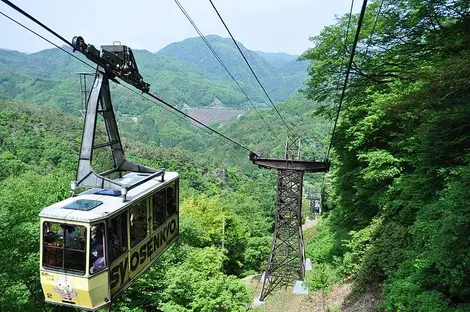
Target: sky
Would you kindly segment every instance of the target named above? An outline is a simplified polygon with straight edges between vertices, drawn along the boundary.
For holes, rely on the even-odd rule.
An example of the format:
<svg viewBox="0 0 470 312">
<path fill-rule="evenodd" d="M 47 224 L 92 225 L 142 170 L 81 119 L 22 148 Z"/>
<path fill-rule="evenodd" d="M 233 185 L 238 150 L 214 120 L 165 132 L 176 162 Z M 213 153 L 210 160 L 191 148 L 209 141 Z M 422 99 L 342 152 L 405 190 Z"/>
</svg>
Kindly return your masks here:
<svg viewBox="0 0 470 312">
<path fill-rule="evenodd" d="M 114 0 L 95 1 L 91 0 L 72 1 L 68 0 L 10 0 L 15 4 L 70 41 L 73 36 L 80 35 L 89 43 L 99 46 L 118 41 L 135 49 L 144 49 L 155 52 L 171 43 L 198 36 L 196 32 L 173 0 L 136 0 L 132 1 Z M 308 37 L 318 35 L 322 28 L 335 22 L 335 15 L 342 15 L 349 12 L 351 0 L 212 0 L 235 38 L 250 50 L 269 52 L 282 52 L 298 55 L 313 46 Z M 0 14 L 0 48 L 32 53 L 53 47 L 50 45 Z M 229 36 L 208 0 L 179 0 L 204 35 L 214 34 L 224 37 Z M 59 45 L 64 44 L 0 1 L 0 11 L 24 24 Z M 359 12 L 360 1 L 356 1 L 354 11 Z"/>
</svg>

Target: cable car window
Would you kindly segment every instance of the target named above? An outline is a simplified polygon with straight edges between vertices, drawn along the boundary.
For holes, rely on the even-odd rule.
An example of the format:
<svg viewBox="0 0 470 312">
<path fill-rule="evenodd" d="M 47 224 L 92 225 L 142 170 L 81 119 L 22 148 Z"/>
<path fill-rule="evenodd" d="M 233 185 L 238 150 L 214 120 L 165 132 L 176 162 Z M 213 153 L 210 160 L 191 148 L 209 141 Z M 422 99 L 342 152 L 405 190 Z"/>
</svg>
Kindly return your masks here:
<svg viewBox="0 0 470 312">
<path fill-rule="evenodd" d="M 167 209 L 168 215 L 169 217 L 176 213 L 177 212 L 176 205 L 176 195 L 177 193 L 175 187 L 175 183 L 171 183 L 167 188 Z"/>
<path fill-rule="evenodd" d="M 135 247 L 139 243 L 147 236 L 147 206 L 146 204 L 147 200 L 144 200 L 138 203 L 130 209 L 130 224 L 131 244 L 131 248 Z"/>
<path fill-rule="evenodd" d="M 103 270 L 106 268 L 106 261 L 105 252 L 106 248 L 105 229 L 104 224 L 100 223 L 92 226 L 91 229 L 90 252 L 90 274 L 94 274 Z"/>
<path fill-rule="evenodd" d="M 109 225 L 108 237 L 109 255 L 109 263 L 111 263 L 125 253 L 127 249 L 127 212 L 124 212 L 110 220 Z"/>
<path fill-rule="evenodd" d="M 166 189 L 163 189 L 153 195 L 153 230 L 155 230 L 166 221 L 167 217 L 166 206 Z"/>
<path fill-rule="evenodd" d="M 85 274 L 86 256 L 85 252 L 86 238 L 86 228 L 82 226 L 52 222 L 43 222 L 43 229 L 44 236 L 43 241 L 43 266 L 48 268 L 60 270 L 68 273 Z"/>
</svg>

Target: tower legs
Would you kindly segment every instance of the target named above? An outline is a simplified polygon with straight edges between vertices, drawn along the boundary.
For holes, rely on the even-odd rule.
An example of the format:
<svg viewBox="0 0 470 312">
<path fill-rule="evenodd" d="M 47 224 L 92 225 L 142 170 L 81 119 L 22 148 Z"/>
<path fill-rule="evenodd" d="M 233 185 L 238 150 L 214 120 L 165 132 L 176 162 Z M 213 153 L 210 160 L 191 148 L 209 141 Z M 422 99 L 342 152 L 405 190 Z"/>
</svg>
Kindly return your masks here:
<svg viewBox="0 0 470 312">
<path fill-rule="evenodd" d="M 293 281 L 298 279 L 303 280 L 305 276 L 305 255 L 302 231 L 301 228 L 301 211 L 302 191 L 303 171 L 278 169 L 277 173 L 278 177 L 277 182 L 277 197 L 275 227 L 274 231 L 272 248 L 271 249 L 266 270 L 262 278 L 262 288 L 260 298 L 261 302 L 277 287 L 292 285 Z"/>
</svg>

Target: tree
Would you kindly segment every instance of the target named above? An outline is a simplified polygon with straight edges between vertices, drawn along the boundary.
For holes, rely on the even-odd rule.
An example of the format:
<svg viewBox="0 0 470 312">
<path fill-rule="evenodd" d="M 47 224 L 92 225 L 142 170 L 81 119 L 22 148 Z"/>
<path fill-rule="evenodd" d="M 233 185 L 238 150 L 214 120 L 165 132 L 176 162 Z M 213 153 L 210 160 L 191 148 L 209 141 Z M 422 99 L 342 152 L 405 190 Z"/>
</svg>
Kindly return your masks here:
<svg viewBox="0 0 470 312">
<path fill-rule="evenodd" d="M 351 266 L 357 273 L 356 292 L 366 291 L 367 286 L 379 287 L 384 283 L 385 306 L 390 310 L 423 311 L 462 311 L 468 308 L 468 276 L 464 268 L 469 269 L 467 249 L 468 234 L 464 224 L 468 214 L 467 207 L 453 190 L 458 190 L 463 197 L 466 192 L 461 188 L 468 183 L 465 173 L 469 166 L 470 127 L 468 127 L 470 90 L 468 82 L 470 46 L 470 7 L 468 1 L 442 1 L 392 0 L 383 2 L 375 1 L 369 6 L 364 22 L 339 123 L 334 138 L 332 196 L 328 196 L 329 220 L 328 225 L 333 233 L 348 231 L 350 236 L 345 243 L 342 236 L 334 237 L 336 244 L 345 246 L 341 261 L 336 261 L 336 265 L 344 265 L 353 261 L 359 261 L 359 267 Z M 335 25 L 326 27 L 319 36 L 313 38 L 315 46 L 304 54 L 304 58 L 311 60 L 310 77 L 305 91 L 310 98 L 335 100 L 338 96 L 337 81 L 341 81 L 341 61 L 351 48 L 352 36 L 347 37 L 346 47 L 336 39 L 346 33 L 349 17 L 344 15 Z M 326 113 L 334 114 L 333 108 L 325 107 Z M 380 7 L 380 14 L 375 24 L 375 17 Z M 357 20 L 357 15 L 352 17 L 352 26 Z M 365 240 L 356 240 L 364 234 Z"/>
<path fill-rule="evenodd" d="M 221 271 L 225 257 L 223 252 L 213 247 L 208 247 L 200 250 L 197 249 L 190 253 L 185 262 L 178 266 L 167 271 L 166 279 L 168 285 L 163 294 L 165 301 L 160 308 L 164 311 L 245 311 L 245 305 L 249 302 L 250 298 L 243 283 L 232 276 L 225 276 Z"/>
<path fill-rule="evenodd" d="M 0 282 L 0 309 L 6 311 L 43 310 L 44 305 L 42 292 L 39 282 L 38 266 L 39 256 L 38 242 L 39 238 L 38 214 L 43 207 L 63 199 L 68 195 L 68 187 L 71 177 L 62 171 L 57 171 L 50 174 L 25 173 L 14 177 L 9 177 L 0 183 L 0 231 L 0 243 L 5 251 L 0 254 L 0 262 L 4 268 Z"/>
</svg>

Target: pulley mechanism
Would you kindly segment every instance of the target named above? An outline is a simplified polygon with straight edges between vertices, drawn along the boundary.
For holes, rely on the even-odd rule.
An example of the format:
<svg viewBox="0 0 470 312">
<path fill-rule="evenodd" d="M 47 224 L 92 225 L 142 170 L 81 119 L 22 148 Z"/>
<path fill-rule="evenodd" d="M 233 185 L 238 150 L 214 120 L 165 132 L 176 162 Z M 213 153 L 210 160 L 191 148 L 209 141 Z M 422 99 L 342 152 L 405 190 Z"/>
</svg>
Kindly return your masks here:
<svg viewBox="0 0 470 312">
<path fill-rule="evenodd" d="M 150 84 L 145 82 L 140 74 L 133 54 L 131 48 L 124 45 L 105 45 L 101 46 L 101 51 L 97 49 L 91 44 L 86 44 L 82 36 L 75 36 L 72 40 L 72 44 L 74 51 L 78 51 L 85 55 L 90 60 L 100 66 L 106 71 L 108 78 L 113 79 L 117 77 L 132 85 L 143 92 L 148 92 L 150 88 Z"/>
</svg>

